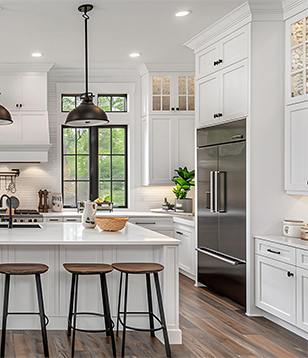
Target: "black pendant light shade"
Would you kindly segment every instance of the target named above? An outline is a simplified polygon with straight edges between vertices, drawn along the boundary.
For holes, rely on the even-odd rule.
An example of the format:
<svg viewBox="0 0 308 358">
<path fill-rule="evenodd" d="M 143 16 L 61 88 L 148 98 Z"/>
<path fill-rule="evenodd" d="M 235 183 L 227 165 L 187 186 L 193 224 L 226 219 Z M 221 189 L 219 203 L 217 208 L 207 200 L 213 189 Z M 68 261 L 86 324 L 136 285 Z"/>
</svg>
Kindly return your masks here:
<svg viewBox="0 0 308 358">
<path fill-rule="evenodd" d="M 83 127 L 104 125 L 109 123 L 108 117 L 106 113 L 100 108 L 93 103 L 94 94 L 88 91 L 88 43 L 87 28 L 87 24 L 89 17 L 87 13 L 93 9 L 93 5 L 87 4 L 78 7 L 78 11 L 83 13 L 82 17 L 84 18 L 85 22 L 85 88 L 85 93 L 81 95 L 81 104 L 70 112 L 67 117 L 65 124 L 69 126 L 76 127 Z"/>
<path fill-rule="evenodd" d="M 91 98 L 87 99 L 83 99 L 80 105 L 71 111 L 68 115 L 66 119 L 66 125 L 76 127 L 83 127 L 103 125 L 109 123 L 108 117 L 104 111 L 100 108 L 94 104 Z"/>
<path fill-rule="evenodd" d="M 13 121 L 10 113 L 4 106 L 0 105 L 0 125 L 9 125 L 13 123 Z"/>
</svg>

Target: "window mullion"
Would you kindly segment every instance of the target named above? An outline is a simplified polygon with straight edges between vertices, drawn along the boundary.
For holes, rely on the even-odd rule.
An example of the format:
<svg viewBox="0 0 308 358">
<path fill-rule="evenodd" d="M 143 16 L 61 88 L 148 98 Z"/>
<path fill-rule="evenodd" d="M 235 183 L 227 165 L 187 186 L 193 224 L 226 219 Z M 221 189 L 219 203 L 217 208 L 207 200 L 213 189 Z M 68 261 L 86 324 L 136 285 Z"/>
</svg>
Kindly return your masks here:
<svg viewBox="0 0 308 358">
<path fill-rule="evenodd" d="M 90 200 L 95 200 L 99 195 L 99 188 L 98 167 L 98 128 L 96 127 L 90 127 L 90 131 L 89 152 L 90 153 L 89 158 L 89 168 L 90 174 L 89 172 L 90 186 Z"/>
</svg>

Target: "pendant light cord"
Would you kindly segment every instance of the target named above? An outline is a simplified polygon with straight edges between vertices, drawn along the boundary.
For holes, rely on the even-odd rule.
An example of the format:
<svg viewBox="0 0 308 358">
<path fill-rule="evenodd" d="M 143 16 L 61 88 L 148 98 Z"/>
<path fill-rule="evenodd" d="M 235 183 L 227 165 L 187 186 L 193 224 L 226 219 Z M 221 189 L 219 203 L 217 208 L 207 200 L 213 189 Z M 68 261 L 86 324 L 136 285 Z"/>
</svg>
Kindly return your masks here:
<svg viewBox="0 0 308 358">
<path fill-rule="evenodd" d="M 89 97 L 88 84 L 88 32 L 87 23 L 89 19 L 89 15 L 88 17 L 86 10 L 85 12 L 82 16 L 85 20 L 85 80 L 86 84 L 85 95 L 85 99 L 88 100 L 89 100 L 90 95 Z"/>
</svg>

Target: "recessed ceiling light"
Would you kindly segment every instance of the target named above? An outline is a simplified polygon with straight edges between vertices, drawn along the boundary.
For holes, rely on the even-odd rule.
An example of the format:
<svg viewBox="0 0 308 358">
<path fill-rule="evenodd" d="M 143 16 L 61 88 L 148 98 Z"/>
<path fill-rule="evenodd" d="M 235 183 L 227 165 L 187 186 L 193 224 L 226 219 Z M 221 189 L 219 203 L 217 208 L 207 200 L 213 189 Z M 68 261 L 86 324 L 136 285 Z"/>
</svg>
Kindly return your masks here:
<svg viewBox="0 0 308 358">
<path fill-rule="evenodd" d="M 32 57 L 40 57 L 44 54 L 37 52 L 33 53 L 32 52 Z"/>
<path fill-rule="evenodd" d="M 141 55 L 141 53 L 134 52 L 134 53 L 129 54 L 130 57 L 135 58 L 142 56 Z"/>
<path fill-rule="evenodd" d="M 181 10 L 183 11 L 179 11 L 175 13 L 175 16 L 178 17 L 183 17 L 188 15 L 191 14 L 192 11 L 188 10 Z"/>
</svg>

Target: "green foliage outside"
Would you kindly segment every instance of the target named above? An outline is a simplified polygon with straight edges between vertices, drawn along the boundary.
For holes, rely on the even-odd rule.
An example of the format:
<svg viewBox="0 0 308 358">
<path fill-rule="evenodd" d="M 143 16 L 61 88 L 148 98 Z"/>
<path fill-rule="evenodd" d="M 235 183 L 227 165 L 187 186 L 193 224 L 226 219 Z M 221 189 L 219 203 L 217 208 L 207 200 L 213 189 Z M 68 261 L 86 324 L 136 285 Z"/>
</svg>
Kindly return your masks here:
<svg viewBox="0 0 308 358">
<path fill-rule="evenodd" d="M 89 200 L 89 129 L 85 128 L 63 128 L 63 146 L 64 184 L 64 205 L 71 206 L 75 206 L 77 200 Z M 99 128 L 99 151 L 98 155 L 99 171 L 99 197 L 102 198 L 107 195 L 111 195 L 111 199 L 116 206 L 125 206 L 125 128 Z M 76 196 L 76 184 L 71 180 L 77 180 L 77 199 Z"/>
<path fill-rule="evenodd" d="M 174 170 L 177 172 L 178 176 L 175 176 L 173 179 L 176 185 L 173 189 L 173 193 L 174 193 L 177 199 L 185 199 L 192 186 L 195 186 L 195 182 L 193 180 L 195 176 L 195 170 L 189 172 L 186 166 L 184 169 L 180 167 L 178 170 Z"/>
<path fill-rule="evenodd" d="M 107 112 L 122 112 L 126 110 L 125 106 L 126 102 L 126 98 L 121 96 L 117 97 L 118 96 L 98 96 L 98 106 L 102 109 Z M 79 94 L 78 96 L 63 96 L 62 99 L 62 111 L 64 112 L 68 112 L 72 111 L 75 107 L 79 105 L 81 101 Z"/>
</svg>

